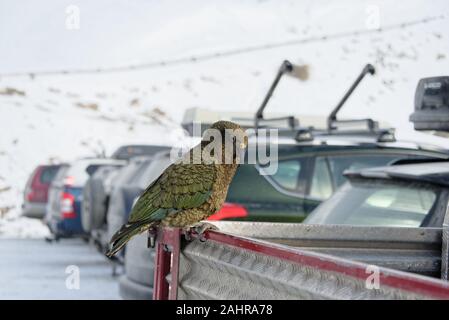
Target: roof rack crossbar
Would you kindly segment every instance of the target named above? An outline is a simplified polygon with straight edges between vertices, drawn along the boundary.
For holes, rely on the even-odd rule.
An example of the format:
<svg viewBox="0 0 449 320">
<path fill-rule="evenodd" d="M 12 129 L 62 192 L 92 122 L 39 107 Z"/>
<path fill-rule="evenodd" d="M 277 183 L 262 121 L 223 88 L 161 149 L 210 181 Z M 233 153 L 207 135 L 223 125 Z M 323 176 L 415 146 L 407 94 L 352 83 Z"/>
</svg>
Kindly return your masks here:
<svg viewBox="0 0 449 320">
<path fill-rule="evenodd" d="M 327 122 L 328 130 L 330 131 L 337 128 L 334 125 L 337 121 L 337 114 L 350 96 L 360 83 L 364 77 L 368 74 L 375 75 L 375 69 L 373 65 L 367 64 L 351 86 L 337 105 L 333 110 L 328 117 Z M 371 130 L 373 130 L 374 121 L 370 119 L 367 119 L 368 127 Z M 345 120 L 348 121 L 360 121 L 358 120 Z M 338 122 L 343 122 L 340 119 Z"/>
<path fill-rule="evenodd" d="M 257 127 L 261 127 L 260 124 L 260 122 L 273 122 L 283 120 L 287 120 L 288 125 L 290 128 L 294 128 L 298 126 L 298 122 L 296 120 L 294 116 L 286 116 L 284 117 L 278 117 L 266 119 L 263 118 L 259 119 L 258 124 L 260 125 Z"/>
<path fill-rule="evenodd" d="M 327 130 L 331 131 L 331 130 L 338 128 L 338 124 L 348 125 L 355 124 L 362 124 L 360 123 L 366 124 L 367 127 L 369 131 L 373 131 L 377 129 L 378 127 L 378 122 L 373 120 L 374 119 L 367 118 L 365 119 L 353 119 L 341 120 L 337 120 L 331 121 L 332 128 Z"/>
</svg>

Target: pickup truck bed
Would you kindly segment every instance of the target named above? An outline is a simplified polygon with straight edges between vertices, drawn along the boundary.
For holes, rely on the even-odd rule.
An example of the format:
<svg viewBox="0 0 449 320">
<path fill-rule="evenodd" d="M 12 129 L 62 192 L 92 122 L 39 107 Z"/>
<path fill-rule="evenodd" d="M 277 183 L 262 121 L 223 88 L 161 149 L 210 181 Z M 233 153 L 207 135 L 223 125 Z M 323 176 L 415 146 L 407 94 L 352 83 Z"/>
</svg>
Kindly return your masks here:
<svg viewBox="0 0 449 320">
<path fill-rule="evenodd" d="M 210 231 L 205 234 L 207 240 L 203 243 L 198 239 L 185 243 L 178 229 L 167 228 L 160 234 L 156 256 L 154 299 L 365 299 L 449 299 L 449 285 L 446 281 L 435 278 L 447 278 L 447 246 L 445 242 L 446 227 L 440 228 L 385 228 L 336 225 L 332 226 L 249 222 L 217 222 L 220 231 Z M 374 271 L 379 271 L 379 288 L 370 288 L 369 283 Z"/>
</svg>

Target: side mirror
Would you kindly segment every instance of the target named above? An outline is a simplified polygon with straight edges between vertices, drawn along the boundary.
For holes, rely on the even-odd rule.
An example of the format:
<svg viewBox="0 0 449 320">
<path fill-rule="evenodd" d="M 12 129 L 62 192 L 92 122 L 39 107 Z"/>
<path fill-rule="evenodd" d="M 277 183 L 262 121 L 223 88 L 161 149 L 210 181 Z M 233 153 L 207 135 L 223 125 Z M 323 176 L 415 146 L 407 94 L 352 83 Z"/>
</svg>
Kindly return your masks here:
<svg viewBox="0 0 449 320">
<path fill-rule="evenodd" d="M 414 123 L 415 130 L 432 130 L 449 132 L 449 76 L 441 76 L 439 77 L 434 77 L 421 79 L 418 83 L 415 94 L 415 112 L 409 117 L 410 121 Z"/>
</svg>

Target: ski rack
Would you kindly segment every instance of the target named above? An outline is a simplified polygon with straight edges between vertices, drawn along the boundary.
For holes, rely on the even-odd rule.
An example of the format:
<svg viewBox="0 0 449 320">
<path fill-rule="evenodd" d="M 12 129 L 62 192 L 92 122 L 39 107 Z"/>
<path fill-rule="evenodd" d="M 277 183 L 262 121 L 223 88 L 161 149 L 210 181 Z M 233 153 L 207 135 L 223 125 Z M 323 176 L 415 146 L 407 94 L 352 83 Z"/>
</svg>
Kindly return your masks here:
<svg viewBox="0 0 449 320">
<path fill-rule="evenodd" d="M 340 101 L 327 118 L 327 129 L 325 130 L 312 127 L 300 127 L 299 122 L 296 118 L 292 116 L 273 118 L 268 119 L 264 118 L 263 113 L 274 91 L 278 85 L 280 80 L 284 74 L 292 73 L 294 67 L 292 63 L 285 59 L 279 69 L 273 82 L 255 116 L 254 121 L 256 136 L 259 128 L 269 128 L 269 126 L 261 126 L 261 122 L 269 122 L 283 120 L 287 120 L 288 128 L 279 130 L 279 136 L 290 137 L 294 138 L 297 142 L 305 142 L 314 140 L 314 137 L 337 136 L 357 136 L 367 138 L 373 138 L 374 142 L 395 142 L 394 129 L 380 129 L 377 121 L 369 118 L 365 119 L 359 119 L 337 120 L 337 114 L 360 83 L 367 74 L 375 75 L 375 70 L 374 66 L 370 64 L 366 64 L 359 75 Z M 360 125 L 363 127 L 354 129 L 350 127 L 356 125 Z M 346 130 L 340 127 L 349 126 Z"/>
<path fill-rule="evenodd" d="M 337 105 L 328 117 L 327 121 L 328 131 L 338 130 L 338 124 L 342 124 L 344 125 L 358 123 L 365 123 L 369 131 L 373 131 L 378 128 L 378 123 L 371 119 L 342 120 L 337 120 L 337 115 L 338 113 L 351 95 L 366 75 L 368 74 L 375 75 L 375 70 L 374 66 L 370 64 L 366 64 L 362 71 L 351 86 Z"/>
<path fill-rule="evenodd" d="M 280 117 L 276 118 L 265 119 L 263 115 L 264 110 L 272 96 L 273 93 L 279 83 L 280 80 L 284 74 L 292 73 L 294 67 L 292 63 L 287 60 L 284 60 L 279 69 L 275 78 L 264 99 L 261 105 L 257 111 L 255 117 L 254 124 L 255 122 L 255 127 L 256 133 L 260 126 L 260 122 L 268 122 L 273 121 L 286 120 L 289 127 L 293 130 L 299 126 L 297 119 L 293 116 Z"/>
</svg>

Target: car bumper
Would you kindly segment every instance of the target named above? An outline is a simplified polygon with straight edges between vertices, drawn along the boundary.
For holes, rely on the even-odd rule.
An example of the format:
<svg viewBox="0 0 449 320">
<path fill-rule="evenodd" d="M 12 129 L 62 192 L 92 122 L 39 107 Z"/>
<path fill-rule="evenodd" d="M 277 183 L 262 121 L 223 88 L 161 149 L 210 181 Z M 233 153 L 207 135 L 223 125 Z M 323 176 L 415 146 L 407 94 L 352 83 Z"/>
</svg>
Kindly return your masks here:
<svg viewBox="0 0 449 320">
<path fill-rule="evenodd" d="M 22 215 L 26 217 L 33 218 L 42 219 L 45 217 L 46 209 L 46 203 L 28 202 L 27 202 L 22 205 Z"/>
<path fill-rule="evenodd" d="M 119 280 L 119 292 L 121 297 L 126 300 L 153 300 L 153 287 L 146 286 L 131 280 L 125 275 L 122 275 Z"/>
<path fill-rule="evenodd" d="M 79 236 L 83 237 L 87 235 L 86 234 L 81 227 L 80 222 L 75 219 L 61 219 L 51 218 L 46 221 L 47 225 L 50 229 L 51 233 L 58 237 L 64 238 L 65 237 L 74 237 Z"/>
</svg>

